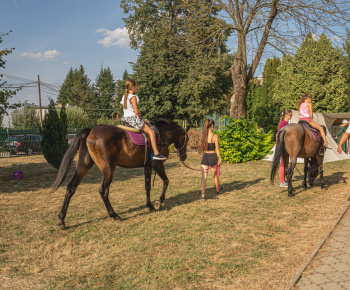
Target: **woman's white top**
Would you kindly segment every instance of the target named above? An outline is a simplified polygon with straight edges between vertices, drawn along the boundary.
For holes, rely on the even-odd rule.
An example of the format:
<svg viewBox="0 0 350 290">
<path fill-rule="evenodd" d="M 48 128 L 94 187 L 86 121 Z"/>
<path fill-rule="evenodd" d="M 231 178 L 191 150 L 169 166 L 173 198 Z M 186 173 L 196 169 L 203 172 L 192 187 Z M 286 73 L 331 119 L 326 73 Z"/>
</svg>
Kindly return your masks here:
<svg viewBox="0 0 350 290">
<path fill-rule="evenodd" d="M 124 117 L 127 117 L 136 116 L 134 108 L 130 101 L 133 97 L 136 97 L 136 100 L 138 104 L 139 100 L 138 96 L 131 94 L 129 94 L 128 97 L 127 103 L 127 107 L 125 110 L 124 106 L 124 102 L 125 94 L 123 97 L 120 103 L 121 104 L 123 105 L 123 109 Z"/>
</svg>

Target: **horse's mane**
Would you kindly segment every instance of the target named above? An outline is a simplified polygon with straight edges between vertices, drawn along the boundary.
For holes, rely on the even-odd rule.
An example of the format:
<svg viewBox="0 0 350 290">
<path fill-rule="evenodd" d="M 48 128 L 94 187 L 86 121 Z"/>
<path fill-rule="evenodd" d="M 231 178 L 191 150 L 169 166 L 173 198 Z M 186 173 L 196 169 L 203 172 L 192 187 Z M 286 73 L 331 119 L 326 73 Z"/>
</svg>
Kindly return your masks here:
<svg viewBox="0 0 350 290">
<path fill-rule="evenodd" d="M 177 130 L 180 126 L 181 129 L 181 126 L 177 125 L 179 124 L 175 122 L 170 120 L 164 119 L 158 119 L 160 120 L 156 120 L 153 124 L 157 127 L 159 126 L 161 127 L 168 126 L 175 127 Z"/>
</svg>

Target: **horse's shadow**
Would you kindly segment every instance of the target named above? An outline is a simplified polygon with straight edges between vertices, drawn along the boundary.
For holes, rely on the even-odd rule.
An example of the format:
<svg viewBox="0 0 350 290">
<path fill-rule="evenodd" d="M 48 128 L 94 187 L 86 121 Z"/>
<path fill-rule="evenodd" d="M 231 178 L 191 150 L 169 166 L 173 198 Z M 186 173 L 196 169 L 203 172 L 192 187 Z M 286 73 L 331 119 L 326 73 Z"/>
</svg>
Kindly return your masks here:
<svg viewBox="0 0 350 290">
<path fill-rule="evenodd" d="M 165 199 L 164 204 L 162 208 L 164 210 L 170 210 L 173 208 L 194 202 L 198 201 L 201 195 L 201 191 L 199 187 L 199 189 L 171 196 Z M 251 186 L 255 185 L 265 179 L 263 178 L 258 178 L 258 179 L 247 181 L 235 181 L 227 183 L 219 183 L 223 186 L 224 190 L 221 196 L 229 195 L 232 191 L 245 189 Z M 123 212 L 120 212 L 120 214 L 129 214 L 134 212 L 138 212 L 148 207 L 146 205 L 142 205 L 137 207 L 131 208 Z M 215 189 L 207 189 L 206 199 L 216 199 L 217 197 Z M 145 212 L 147 213 L 137 214 L 125 219 L 129 219 L 139 215 L 148 214 L 152 212 Z"/>
<path fill-rule="evenodd" d="M 345 172 L 334 172 L 333 174 L 329 175 L 324 175 L 324 180 L 326 188 L 326 189 L 336 184 L 343 183 L 347 184 L 347 179 L 349 178 L 344 176 Z M 293 181 L 293 189 L 296 190 L 292 192 L 296 195 L 297 195 L 301 193 L 305 190 L 302 184 L 303 180 L 303 176 L 301 175 L 297 175 Z M 320 187 L 320 180 L 319 176 L 314 180 L 313 185 L 306 184 L 308 185 L 307 190 Z"/>
</svg>

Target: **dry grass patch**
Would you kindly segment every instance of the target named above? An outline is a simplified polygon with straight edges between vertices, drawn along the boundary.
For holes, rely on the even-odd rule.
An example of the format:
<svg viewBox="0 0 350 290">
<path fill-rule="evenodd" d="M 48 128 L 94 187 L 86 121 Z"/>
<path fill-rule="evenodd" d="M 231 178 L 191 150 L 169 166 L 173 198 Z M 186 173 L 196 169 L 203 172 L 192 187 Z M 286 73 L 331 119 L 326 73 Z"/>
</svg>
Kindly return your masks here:
<svg viewBox="0 0 350 290">
<path fill-rule="evenodd" d="M 95 167 L 88 173 L 72 199 L 66 218 L 67 230 L 63 231 L 57 229 L 58 215 L 64 199 L 65 187 L 50 195 L 47 191 L 55 178 L 57 171 L 48 165 L 42 156 L 1 158 L 0 182 L 0 284 L 8 288 L 19 288 L 30 287 L 43 289 L 58 288 L 135 288 L 158 289 L 170 288 L 185 289 L 197 288 L 240 289 L 281 289 L 286 286 L 346 205 L 349 192 L 346 182 L 350 172 L 350 161 L 345 161 L 325 164 L 325 180 L 329 190 L 322 190 L 317 186 L 306 191 L 302 191 L 300 175 L 295 171 L 294 185 L 298 196 L 288 199 L 287 191 L 269 183 L 269 175 L 271 163 L 263 161 L 231 165 L 223 163 L 221 180 L 226 192 L 217 199 L 211 199 L 215 193 L 213 178 L 209 179 L 208 201 L 200 201 L 200 175 L 183 167 L 174 155 L 165 163 L 170 183 L 163 211 L 149 213 L 145 205 L 145 197 L 143 169 L 127 169 L 117 168 L 110 192 L 111 204 L 124 221 L 118 224 L 110 219 L 98 192 L 101 180 L 101 172 Z M 152 200 L 158 199 L 162 189 L 162 181 L 158 176 L 151 194 Z M 199 167 L 200 156 L 194 153 L 189 155 L 187 163 L 193 167 Z M 12 171 L 21 169 L 24 174 L 23 180 L 12 180 Z M 71 175 L 66 179 L 65 186 L 69 181 Z M 303 165 L 298 165 L 300 172 Z"/>
</svg>

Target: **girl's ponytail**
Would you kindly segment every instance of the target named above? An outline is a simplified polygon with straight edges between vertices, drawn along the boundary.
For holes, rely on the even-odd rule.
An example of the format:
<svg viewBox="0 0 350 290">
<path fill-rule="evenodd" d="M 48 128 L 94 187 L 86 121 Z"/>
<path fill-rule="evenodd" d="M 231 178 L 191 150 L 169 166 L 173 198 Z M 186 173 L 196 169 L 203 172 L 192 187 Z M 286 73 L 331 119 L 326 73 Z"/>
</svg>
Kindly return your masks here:
<svg viewBox="0 0 350 290">
<path fill-rule="evenodd" d="M 203 126 L 203 130 L 202 132 L 200 141 L 201 149 L 204 151 L 208 149 L 208 138 L 209 130 L 212 125 L 215 125 L 215 122 L 211 119 L 207 119 L 204 124 Z"/>
<path fill-rule="evenodd" d="M 127 109 L 127 102 L 129 91 L 133 87 L 137 85 L 136 81 L 134 80 L 127 80 L 125 84 L 126 88 L 124 96 L 123 108 L 126 109 Z"/>
<path fill-rule="evenodd" d="M 304 103 L 307 98 L 308 95 L 307 94 L 303 94 L 299 102 L 298 108 L 299 107 L 300 109 L 301 104 Z"/>
</svg>

